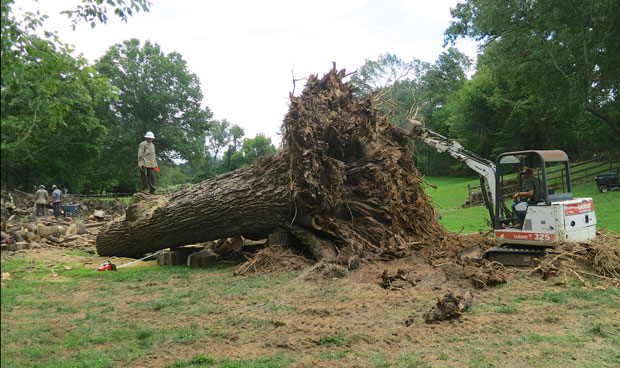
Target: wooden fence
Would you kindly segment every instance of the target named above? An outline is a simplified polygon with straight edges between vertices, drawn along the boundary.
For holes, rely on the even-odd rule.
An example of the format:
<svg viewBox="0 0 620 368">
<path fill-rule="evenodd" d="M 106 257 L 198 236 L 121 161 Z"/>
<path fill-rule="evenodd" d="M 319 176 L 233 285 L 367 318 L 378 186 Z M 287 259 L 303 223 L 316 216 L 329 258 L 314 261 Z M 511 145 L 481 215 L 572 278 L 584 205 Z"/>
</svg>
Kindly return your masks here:
<svg viewBox="0 0 620 368">
<path fill-rule="evenodd" d="M 571 180 L 572 185 L 579 184 L 594 180 L 594 176 L 602 173 L 613 172 L 620 169 L 620 159 L 610 157 L 609 159 L 602 161 L 595 159 L 570 164 Z M 547 171 L 547 180 L 550 188 L 558 189 L 566 187 L 565 178 L 565 170 L 564 167 Z M 465 200 L 464 207 L 484 205 L 484 200 L 482 194 L 480 185 L 473 186 L 468 184 L 468 196 Z M 509 179 L 504 181 L 503 189 L 503 193 L 515 193 L 518 189 L 518 182 L 514 179 Z"/>
</svg>

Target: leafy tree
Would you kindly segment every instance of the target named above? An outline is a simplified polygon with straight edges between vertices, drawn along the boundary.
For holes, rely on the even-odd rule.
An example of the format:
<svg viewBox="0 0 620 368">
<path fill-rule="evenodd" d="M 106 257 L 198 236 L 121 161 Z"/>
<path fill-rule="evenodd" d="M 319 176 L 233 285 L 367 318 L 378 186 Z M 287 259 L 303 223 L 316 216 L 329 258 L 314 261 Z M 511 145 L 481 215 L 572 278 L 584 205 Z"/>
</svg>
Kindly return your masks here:
<svg viewBox="0 0 620 368">
<path fill-rule="evenodd" d="M 243 142 L 241 140 L 245 134 L 243 129 L 239 125 L 234 124 L 230 129 L 231 143 L 228 147 L 228 149 L 225 153 L 221 165 L 220 172 L 225 172 L 233 170 L 238 167 L 233 166 L 231 159 L 234 154 L 238 152 L 241 147 L 240 146 Z"/>
<path fill-rule="evenodd" d="M 230 124 L 226 119 L 219 121 L 214 119 L 209 129 L 209 133 L 206 138 L 206 147 L 208 151 L 211 155 L 211 160 L 216 160 L 219 156 L 221 150 L 229 144 L 232 138 Z"/>
<path fill-rule="evenodd" d="M 12 1 L 2 0 L 2 76 L 1 80 L 2 154 L 2 181 L 8 185 L 28 188 L 36 184 L 62 181 L 74 192 L 92 185 L 90 176 L 97 161 L 101 142 L 105 130 L 96 117 L 93 107 L 112 98 L 112 86 L 94 71 L 82 57 L 74 58 L 68 49 L 59 46 L 54 38 L 42 39 L 32 35 L 45 17 L 29 14 L 23 22 L 16 20 L 11 11 Z"/>
<path fill-rule="evenodd" d="M 471 67 L 471 60 L 456 48 L 450 47 L 448 50 L 440 54 L 436 62 L 427 69 L 422 77 L 420 83 L 422 87 L 421 99 L 423 103 L 420 111 L 426 122 L 430 126 L 445 133 L 445 123 L 434 118 L 434 114 L 445 104 L 449 96 L 460 89 L 465 83 L 467 79 L 467 73 Z"/>
<path fill-rule="evenodd" d="M 450 97 L 464 86 L 467 80 L 467 73 L 471 67 L 471 60 L 464 54 L 456 48 L 450 47 L 439 55 L 436 61 L 430 65 L 420 79 L 418 92 L 419 108 L 416 117 L 424 122 L 427 127 L 441 134 L 457 138 L 450 131 L 447 116 L 438 114 L 442 109 Z M 461 166 L 447 155 L 438 153 L 435 149 L 424 144 L 417 144 L 415 158 L 417 167 L 424 172 L 451 171 L 450 167 Z"/>
<path fill-rule="evenodd" d="M 254 139 L 245 139 L 240 150 L 240 151 L 232 153 L 230 160 L 230 169 L 234 170 L 244 166 L 253 164 L 258 157 L 275 154 L 277 150 L 276 149 L 271 142 L 271 138 L 267 138 L 264 134 L 257 134 Z"/>
<path fill-rule="evenodd" d="M 359 71 L 352 76 L 350 83 L 358 89 L 360 94 L 365 96 L 378 91 L 387 89 L 401 80 L 410 79 L 415 79 L 419 77 L 426 64 L 416 59 L 410 62 L 406 62 L 394 54 L 386 53 L 379 56 L 377 61 L 366 59 Z"/>
<path fill-rule="evenodd" d="M 142 47 L 139 40 L 132 39 L 111 47 L 96 64 L 98 71 L 107 77 L 118 90 L 118 98 L 97 113 L 108 130 L 102 163 L 107 169 L 107 174 L 119 179 L 120 189 L 129 190 L 137 186 L 139 178 L 137 173 L 136 158 L 138 145 L 147 131 L 153 131 L 156 137 L 156 150 L 159 160 L 168 164 L 181 160 L 198 163 L 203 161 L 205 132 L 209 127 L 210 112 L 208 108 L 201 108 L 202 94 L 198 78 L 188 71 L 186 63 L 180 54 L 174 52 L 164 56 L 159 46 L 146 41 Z"/>
<path fill-rule="evenodd" d="M 524 89 L 523 98 L 530 101 L 524 104 L 543 102 L 549 106 L 565 106 L 566 102 L 575 103 L 609 127 L 616 137 L 620 136 L 620 105 L 617 101 L 620 75 L 620 3 L 616 0 L 571 0 L 567 1 L 555 0 L 538 1 L 524 0 L 512 0 L 501 2 L 490 0 L 469 0 L 452 8 L 452 14 L 456 19 L 446 31 L 446 42 L 453 42 L 459 37 L 471 37 L 483 43 L 483 52 L 492 49 L 492 53 L 486 61 L 487 65 L 495 67 L 498 74 L 506 74 L 511 77 L 509 83 Z"/>
<path fill-rule="evenodd" d="M 358 72 L 353 75 L 350 82 L 360 97 L 364 97 L 373 94 L 380 114 L 385 115 L 390 113 L 392 122 L 398 123 L 419 109 L 419 95 L 420 79 L 429 65 L 414 58 L 411 62 L 407 62 L 388 52 L 379 56 L 378 60 L 366 60 Z"/>
</svg>

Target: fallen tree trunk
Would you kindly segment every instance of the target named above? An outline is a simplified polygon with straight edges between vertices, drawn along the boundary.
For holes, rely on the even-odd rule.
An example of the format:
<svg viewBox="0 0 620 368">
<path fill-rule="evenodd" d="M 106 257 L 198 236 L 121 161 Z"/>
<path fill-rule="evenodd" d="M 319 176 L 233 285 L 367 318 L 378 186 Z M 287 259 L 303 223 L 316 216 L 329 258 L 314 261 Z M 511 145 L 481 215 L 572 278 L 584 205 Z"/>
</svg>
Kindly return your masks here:
<svg viewBox="0 0 620 368">
<path fill-rule="evenodd" d="M 98 234 L 96 244 L 99 255 L 135 256 L 162 249 L 241 235 L 256 239 L 266 237 L 274 228 L 294 218 L 294 205 L 289 195 L 287 166 L 276 156 L 265 158 L 259 163 L 204 181 L 193 187 L 165 196 L 152 196 L 140 193 L 133 196 L 125 216 L 105 226 Z"/>
<path fill-rule="evenodd" d="M 436 221 L 430 199 L 422 188 L 405 138 L 394 133 L 387 119 L 379 118 L 370 98 L 359 100 L 342 80 L 345 73 L 334 68 L 322 78 L 311 75 L 300 97 L 291 96 L 291 105 L 284 122 L 284 148 L 274 156 L 259 159 L 254 165 L 206 180 L 195 186 L 167 196 L 134 195 L 125 216 L 101 229 L 97 238 L 97 250 L 100 255 L 135 256 L 160 249 L 241 235 L 251 238 L 265 237 L 277 227 L 289 228 L 316 259 L 327 258 L 350 262 L 357 256 L 365 257 L 375 254 L 384 257 L 403 253 L 403 244 L 427 244 L 435 241 L 445 232 Z"/>
</svg>

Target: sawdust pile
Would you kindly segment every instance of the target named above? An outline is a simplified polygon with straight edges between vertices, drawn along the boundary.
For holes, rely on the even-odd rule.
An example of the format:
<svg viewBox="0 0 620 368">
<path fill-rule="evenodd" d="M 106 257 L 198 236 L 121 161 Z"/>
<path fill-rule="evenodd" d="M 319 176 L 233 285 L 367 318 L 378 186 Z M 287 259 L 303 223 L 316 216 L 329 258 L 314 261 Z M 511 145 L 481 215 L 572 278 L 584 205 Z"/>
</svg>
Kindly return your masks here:
<svg viewBox="0 0 620 368">
<path fill-rule="evenodd" d="M 346 74 L 344 70 L 337 71 L 335 67 L 323 77 L 310 76 L 304 89 L 299 97 L 291 96 L 290 109 L 284 120 L 285 136 L 285 150 L 290 160 L 291 190 L 299 213 L 311 218 L 315 234 L 333 241 L 339 250 L 350 248 L 363 258 L 378 255 L 384 258 L 403 256 L 412 249 L 434 244 L 446 233 L 436 220 L 430 197 L 423 190 L 405 138 L 394 133 L 387 117 L 378 117 L 371 98 L 360 100 L 354 96 L 352 90 L 343 80 Z"/>
</svg>

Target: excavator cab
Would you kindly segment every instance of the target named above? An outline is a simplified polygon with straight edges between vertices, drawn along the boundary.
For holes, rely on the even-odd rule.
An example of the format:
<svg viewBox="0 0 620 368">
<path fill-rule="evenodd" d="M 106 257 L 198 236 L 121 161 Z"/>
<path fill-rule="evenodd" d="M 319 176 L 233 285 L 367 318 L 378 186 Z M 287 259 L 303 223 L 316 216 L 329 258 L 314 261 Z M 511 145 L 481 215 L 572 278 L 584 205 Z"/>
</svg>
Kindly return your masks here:
<svg viewBox="0 0 620 368">
<path fill-rule="evenodd" d="M 524 218 L 527 217 L 527 209 L 531 206 L 550 206 L 552 202 L 573 199 L 570 176 L 570 168 L 568 156 L 561 150 L 533 150 L 504 153 L 498 156 L 496 164 L 496 185 L 498 192 L 496 198 L 494 220 L 495 228 L 518 227 L 530 227 Z M 522 191 L 524 187 L 522 172 L 524 166 L 533 169 L 533 178 L 540 184 L 536 187 L 541 192 L 536 194 L 537 202 L 528 197 L 527 200 L 518 200 L 514 205 L 512 195 L 516 192 Z M 531 218 L 526 220 L 531 222 Z"/>
</svg>

